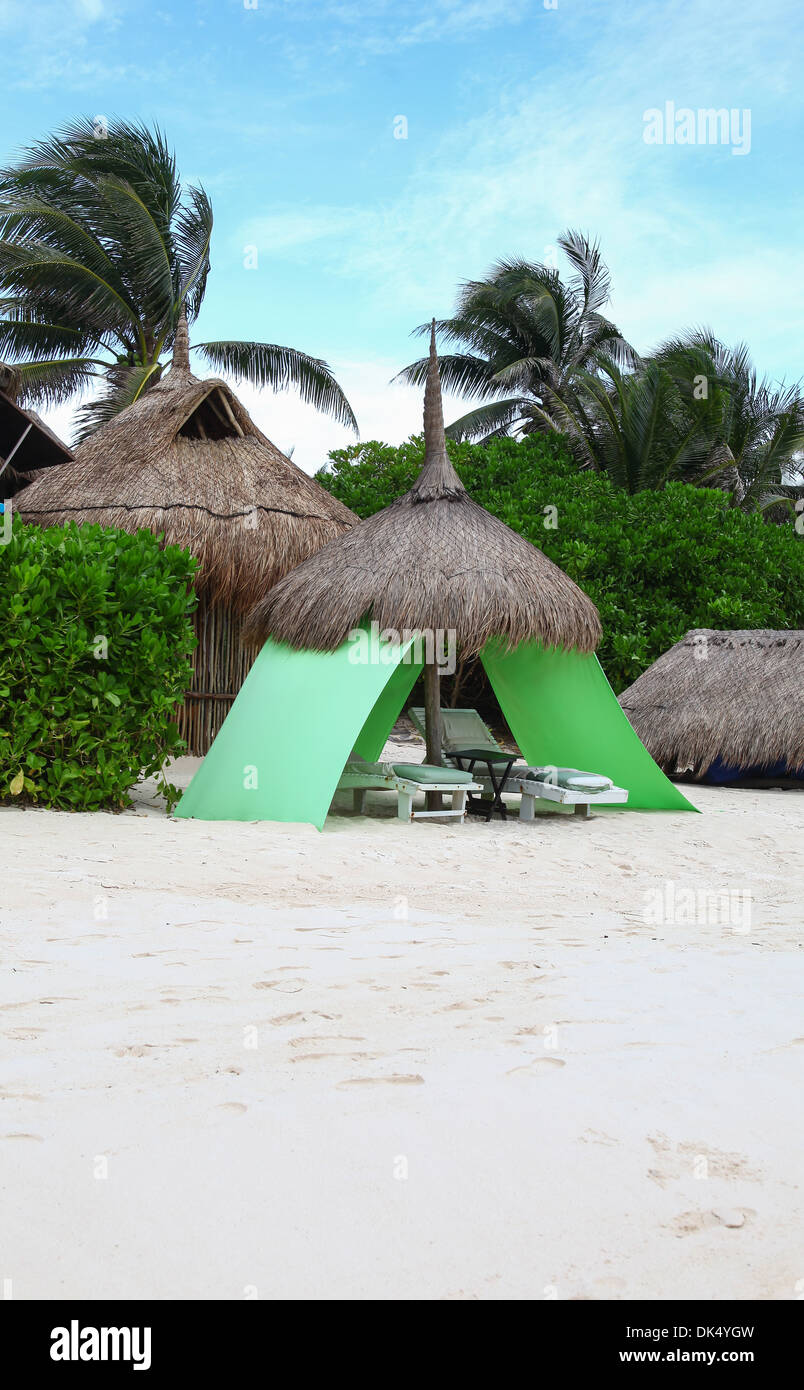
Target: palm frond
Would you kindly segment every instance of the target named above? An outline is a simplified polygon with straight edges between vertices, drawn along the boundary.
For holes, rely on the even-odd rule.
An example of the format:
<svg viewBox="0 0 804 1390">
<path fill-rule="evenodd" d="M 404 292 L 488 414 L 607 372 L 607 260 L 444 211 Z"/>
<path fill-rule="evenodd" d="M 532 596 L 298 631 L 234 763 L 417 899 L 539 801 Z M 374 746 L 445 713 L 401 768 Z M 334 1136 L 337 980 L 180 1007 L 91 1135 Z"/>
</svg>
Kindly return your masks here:
<svg viewBox="0 0 804 1390">
<path fill-rule="evenodd" d="M 23 404 L 33 407 L 53 407 L 67 403 L 76 393 L 82 391 L 96 376 L 97 368 L 93 360 L 78 357 L 73 359 L 45 360 L 13 364 L 20 378 L 19 399 Z"/>
<path fill-rule="evenodd" d="M 448 438 L 458 441 L 467 439 L 488 438 L 507 432 L 515 421 L 527 413 L 528 401 L 519 396 L 508 400 L 496 401 L 469 412 L 452 423 L 445 431 Z"/>
<path fill-rule="evenodd" d="M 270 344 L 232 341 L 194 344 L 213 367 L 262 388 L 267 386 L 276 391 L 294 388 L 305 402 L 328 414 L 357 432 L 357 423 L 351 407 L 327 364 L 295 349 Z"/>
<path fill-rule="evenodd" d="M 75 354 L 87 346 L 86 335 L 77 329 L 60 324 L 42 323 L 23 318 L 0 319 L 0 358 L 9 357 L 14 359 L 33 360 L 44 357 L 48 358 L 61 354 Z"/>
<path fill-rule="evenodd" d="M 111 419 L 136 401 L 148 388 L 159 380 L 162 367 L 157 363 L 139 365 L 125 370 L 116 369 L 112 383 L 103 394 L 83 405 L 76 414 L 76 443 L 82 442 Z"/>
<path fill-rule="evenodd" d="M 174 285 L 169 250 L 162 233 L 149 208 L 134 187 L 115 175 L 104 175 L 98 179 L 97 187 L 108 215 L 104 220 L 109 233 L 113 234 L 121 250 L 130 298 L 136 301 L 140 310 L 140 317 L 154 324 L 164 324 L 172 320 L 174 305 Z"/>
<path fill-rule="evenodd" d="M 181 206 L 176 215 L 174 233 L 179 281 L 176 294 L 177 305 L 185 305 L 190 323 L 197 316 L 205 291 L 210 265 L 209 253 L 213 224 L 213 216 L 211 204 L 205 190 L 200 187 L 189 187 L 188 192 L 189 206 Z"/>
<path fill-rule="evenodd" d="M 438 358 L 441 383 L 444 389 L 465 395 L 486 398 L 499 394 L 500 386 L 496 381 L 488 363 L 484 359 L 466 354 L 447 354 Z M 421 387 L 426 381 L 429 358 L 423 358 L 401 370 L 393 380 L 399 380 Z"/>
<path fill-rule="evenodd" d="M 569 230 L 558 238 L 558 244 L 567 256 L 576 271 L 576 277 L 570 286 L 582 293 L 585 312 L 593 312 L 599 309 L 609 300 L 611 292 L 611 279 L 610 274 L 602 259 L 598 242 L 590 242 L 585 234 L 573 230 Z"/>
</svg>

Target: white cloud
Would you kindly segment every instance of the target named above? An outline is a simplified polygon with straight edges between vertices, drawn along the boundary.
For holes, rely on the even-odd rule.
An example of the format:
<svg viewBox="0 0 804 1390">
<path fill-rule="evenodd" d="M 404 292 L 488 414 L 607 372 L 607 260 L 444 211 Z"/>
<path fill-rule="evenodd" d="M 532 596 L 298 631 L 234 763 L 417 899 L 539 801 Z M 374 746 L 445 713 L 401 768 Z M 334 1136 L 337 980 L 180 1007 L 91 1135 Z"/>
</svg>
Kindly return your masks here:
<svg viewBox="0 0 804 1390">
<path fill-rule="evenodd" d="M 333 370 L 357 417 L 361 441 L 376 439 L 393 444 L 400 443 L 423 428 L 423 390 L 390 379 L 398 370 L 398 364 L 376 360 L 335 362 Z M 325 463 L 329 451 L 356 442 L 354 433 L 304 404 L 293 394 L 260 392 L 246 385 L 233 383 L 240 398 L 261 430 L 284 452 L 293 451 L 293 461 L 308 472 L 314 472 Z M 444 394 L 445 419 L 455 418 L 463 409 L 455 397 Z"/>
</svg>

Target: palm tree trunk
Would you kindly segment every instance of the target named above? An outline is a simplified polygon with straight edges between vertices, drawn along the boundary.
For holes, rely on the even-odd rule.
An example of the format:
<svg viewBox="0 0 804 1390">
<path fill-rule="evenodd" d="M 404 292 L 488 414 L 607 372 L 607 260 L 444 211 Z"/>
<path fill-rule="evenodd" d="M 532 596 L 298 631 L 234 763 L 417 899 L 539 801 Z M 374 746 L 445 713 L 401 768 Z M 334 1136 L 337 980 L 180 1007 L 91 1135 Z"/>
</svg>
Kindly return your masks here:
<svg viewBox="0 0 804 1390">
<path fill-rule="evenodd" d="M 425 700 L 426 761 L 430 765 L 442 767 L 443 725 L 441 714 L 440 669 L 435 662 L 425 664 L 424 673 Z M 426 797 L 427 810 L 443 810 L 443 802 L 441 793 L 429 792 Z"/>
</svg>

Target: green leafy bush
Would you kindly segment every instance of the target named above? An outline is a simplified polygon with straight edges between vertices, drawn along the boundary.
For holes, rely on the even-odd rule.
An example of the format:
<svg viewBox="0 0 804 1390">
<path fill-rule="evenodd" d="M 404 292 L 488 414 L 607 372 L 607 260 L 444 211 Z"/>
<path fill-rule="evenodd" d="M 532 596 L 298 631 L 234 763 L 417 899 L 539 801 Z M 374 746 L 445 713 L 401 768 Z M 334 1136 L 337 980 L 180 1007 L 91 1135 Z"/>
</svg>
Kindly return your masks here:
<svg viewBox="0 0 804 1390">
<path fill-rule="evenodd" d="M 501 438 L 486 445 L 448 444 L 452 460 L 472 498 L 544 551 L 588 593 L 599 607 L 605 636 L 598 654 L 612 684 L 618 693 L 691 628 L 804 628 L 804 539 L 792 524 L 776 525 L 738 511 L 723 492 L 671 482 L 664 490 L 630 494 L 613 486 L 605 475 L 578 471 L 560 434 L 515 439 Z M 318 473 L 318 480 L 363 518 L 382 508 L 411 486 L 423 462 L 423 440 L 419 436 L 396 448 L 371 441 L 331 452 L 329 470 Z"/>
<path fill-rule="evenodd" d="M 38 528 L 14 519 L 10 542 L 0 546 L 0 799 L 21 798 L 42 806 L 73 810 L 118 809 L 128 804 L 127 792 L 140 775 L 157 774 L 165 759 L 181 750 L 174 712 L 191 680 L 190 654 L 195 644 L 191 615 L 196 599 L 189 585 L 198 562 L 178 547 L 163 548 L 151 532 L 127 533 L 98 526 Z M 176 793 L 163 782 L 163 793 L 170 806 Z"/>
</svg>

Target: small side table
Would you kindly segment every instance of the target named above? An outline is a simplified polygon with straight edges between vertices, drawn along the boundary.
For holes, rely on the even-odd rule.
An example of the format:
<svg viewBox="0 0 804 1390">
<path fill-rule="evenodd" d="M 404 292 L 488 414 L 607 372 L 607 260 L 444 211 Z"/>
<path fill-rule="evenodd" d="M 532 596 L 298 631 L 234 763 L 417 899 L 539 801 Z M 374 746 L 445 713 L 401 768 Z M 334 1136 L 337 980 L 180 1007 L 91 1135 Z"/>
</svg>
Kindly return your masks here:
<svg viewBox="0 0 804 1390">
<path fill-rule="evenodd" d="M 502 791 L 514 765 L 518 758 L 518 754 L 510 754 L 485 748 L 465 748 L 444 754 L 462 770 L 472 773 L 476 763 L 485 764 L 493 790 L 493 796 L 491 800 L 469 796 L 467 803 L 467 812 L 473 814 L 484 814 L 488 823 L 496 809 L 503 820 L 507 818 L 506 808 L 502 800 Z"/>
</svg>

